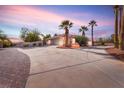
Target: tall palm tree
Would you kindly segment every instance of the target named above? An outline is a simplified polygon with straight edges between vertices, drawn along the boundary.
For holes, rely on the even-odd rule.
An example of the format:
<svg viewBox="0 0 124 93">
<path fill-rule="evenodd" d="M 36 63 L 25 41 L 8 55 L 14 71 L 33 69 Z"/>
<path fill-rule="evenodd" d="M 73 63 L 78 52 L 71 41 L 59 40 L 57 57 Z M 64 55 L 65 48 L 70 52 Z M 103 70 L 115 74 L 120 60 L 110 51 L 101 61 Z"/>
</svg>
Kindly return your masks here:
<svg viewBox="0 0 124 93">
<path fill-rule="evenodd" d="M 85 26 L 81 26 L 79 30 L 79 32 L 82 32 L 82 36 L 85 36 L 85 31 L 88 31 L 88 28 Z"/>
<path fill-rule="evenodd" d="M 118 17 L 119 7 L 120 6 L 116 5 L 114 7 L 115 20 L 115 34 L 114 43 L 116 48 L 120 47 L 119 46 L 119 42 L 118 35 L 119 32 L 118 31 Z"/>
<path fill-rule="evenodd" d="M 68 42 L 69 30 L 73 25 L 73 23 L 68 20 L 64 20 L 64 22 L 63 20 L 59 26 L 60 29 L 64 29 L 65 31 L 65 46 L 68 47 L 69 46 Z"/>
<path fill-rule="evenodd" d="M 94 41 L 93 34 L 94 26 L 98 26 L 97 25 L 95 20 L 91 20 L 89 23 L 89 26 L 91 26 L 91 36 L 92 42 L 92 46 L 94 46 Z"/>
<path fill-rule="evenodd" d="M 121 19 L 121 29 L 119 37 L 120 35 L 120 47 L 118 47 L 122 50 L 124 50 L 124 5 L 123 7 Z"/>
</svg>

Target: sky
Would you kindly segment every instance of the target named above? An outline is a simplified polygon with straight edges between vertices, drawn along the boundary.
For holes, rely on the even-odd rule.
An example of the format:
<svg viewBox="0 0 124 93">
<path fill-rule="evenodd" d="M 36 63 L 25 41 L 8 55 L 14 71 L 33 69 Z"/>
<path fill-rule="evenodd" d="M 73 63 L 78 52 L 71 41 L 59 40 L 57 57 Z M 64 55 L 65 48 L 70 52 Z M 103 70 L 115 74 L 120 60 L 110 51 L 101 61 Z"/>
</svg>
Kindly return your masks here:
<svg viewBox="0 0 124 93">
<path fill-rule="evenodd" d="M 88 30 L 89 29 L 86 33 L 87 37 L 91 37 L 91 29 L 88 25 L 88 24 L 91 20 L 95 20 L 96 21 L 98 26 L 96 27 L 94 27 L 94 37 L 96 38 L 110 36 L 113 32 L 114 34 L 114 15 L 113 6 L 97 5 L 40 5 L 36 5 L 32 6 L 32 5 L 23 6 L 19 5 L 20 6 L 11 5 L 7 6 L 3 5 L 0 5 L 0 29 L 4 31 L 4 33 L 8 35 L 8 36 L 19 37 L 20 33 L 22 27 L 27 27 L 31 29 L 37 28 L 42 34 L 49 34 L 54 35 L 55 33 L 58 34 L 63 34 L 64 32 L 64 30 L 60 30 L 59 27 L 58 27 L 63 20 L 71 20 L 69 21 L 73 22 L 73 27 L 71 28 L 69 33 L 72 34 L 81 35 L 81 33 L 79 33 L 79 27 L 83 25 L 88 26 Z"/>
</svg>

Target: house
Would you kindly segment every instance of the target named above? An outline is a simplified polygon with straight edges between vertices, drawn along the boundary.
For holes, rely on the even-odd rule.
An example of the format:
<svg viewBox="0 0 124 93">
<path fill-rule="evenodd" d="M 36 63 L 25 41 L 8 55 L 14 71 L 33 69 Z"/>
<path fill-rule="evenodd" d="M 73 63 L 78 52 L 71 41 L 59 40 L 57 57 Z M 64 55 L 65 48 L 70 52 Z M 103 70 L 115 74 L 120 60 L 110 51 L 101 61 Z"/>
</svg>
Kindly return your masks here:
<svg viewBox="0 0 124 93">
<path fill-rule="evenodd" d="M 8 37 L 8 38 L 12 43 L 16 45 L 17 44 L 23 43 L 24 41 L 22 39 L 14 37 Z"/>
<path fill-rule="evenodd" d="M 47 39 L 47 43 L 46 41 L 47 45 L 53 45 L 64 46 L 65 44 L 65 35 L 63 34 L 59 34 L 61 35 L 54 36 L 51 38 Z M 69 34 L 68 40 L 68 44 L 71 46 L 75 46 L 79 47 L 79 44 L 75 42 L 77 41 L 75 39 L 76 35 L 73 35 Z"/>
</svg>

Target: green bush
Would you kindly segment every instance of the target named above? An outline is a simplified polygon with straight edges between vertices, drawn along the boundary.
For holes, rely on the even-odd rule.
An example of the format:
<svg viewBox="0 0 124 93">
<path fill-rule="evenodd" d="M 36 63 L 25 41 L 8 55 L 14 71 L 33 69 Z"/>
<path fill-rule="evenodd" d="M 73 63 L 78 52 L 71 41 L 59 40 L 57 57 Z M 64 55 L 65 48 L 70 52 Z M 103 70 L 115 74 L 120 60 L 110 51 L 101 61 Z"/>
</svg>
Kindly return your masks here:
<svg viewBox="0 0 124 93">
<path fill-rule="evenodd" d="M 4 43 L 3 42 L 0 38 L 0 44 Z"/>
<path fill-rule="evenodd" d="M 77 43 L 81 46 L 84 45 L 82 46 L 86 46 L 88 41 L 88 38 L 84 36 L 76 36 L 75 38 Z"/>
<path fill-rule="evenodd" d="M 10 41 L 6 39 L 4 40 L 3 41 L 3 47 L 8 47 L 12 46 L 12 45 L 11 41 Z"/>
<path fill-rule="evenodd" d="M 3 45 L 3 42 L 0 38 L 0 49 Z"/>
</svg>

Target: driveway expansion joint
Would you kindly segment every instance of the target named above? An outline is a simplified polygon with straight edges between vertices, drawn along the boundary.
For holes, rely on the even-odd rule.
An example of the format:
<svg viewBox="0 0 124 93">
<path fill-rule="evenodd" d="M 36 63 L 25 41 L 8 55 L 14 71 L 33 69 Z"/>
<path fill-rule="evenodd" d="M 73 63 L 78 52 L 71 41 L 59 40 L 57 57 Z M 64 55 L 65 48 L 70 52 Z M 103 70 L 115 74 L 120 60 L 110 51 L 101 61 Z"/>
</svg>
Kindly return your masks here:
<svg viewBox="0 0 124 93">
<path fill-rule="evenodd" d="M 72 65 L 64 66 L 66 67 L 61 67 L 49 70 L 35 73 L 30 74 L 29 76 L 38 75 L 38 74 L 42 74 L 50 72 L 59 70 L 73 67 L 83 65 L 90 64 L 94 63 L 98 61 L 104 60 L 105 59 L 100 59 L 98 60 L 93 61 L 95 62 L 90 61 L 84 62 L 86 63 L 81 63 Z"/>
</svg>

